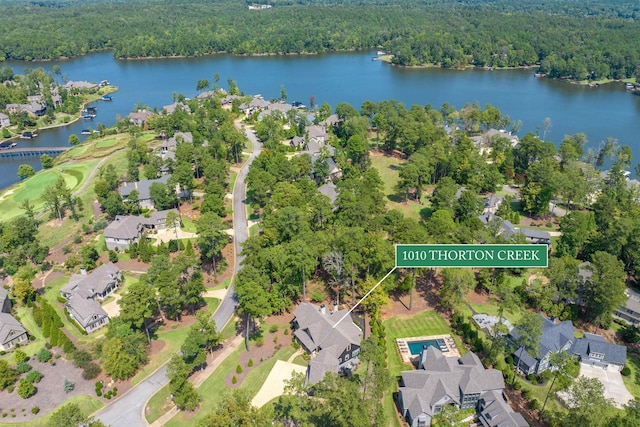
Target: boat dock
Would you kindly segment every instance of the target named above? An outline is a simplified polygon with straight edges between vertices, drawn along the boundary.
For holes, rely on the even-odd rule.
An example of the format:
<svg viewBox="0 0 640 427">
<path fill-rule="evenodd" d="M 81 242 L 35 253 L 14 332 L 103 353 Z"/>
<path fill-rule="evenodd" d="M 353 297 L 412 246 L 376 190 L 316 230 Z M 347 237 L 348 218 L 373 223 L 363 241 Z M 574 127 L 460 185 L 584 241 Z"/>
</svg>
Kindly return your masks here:
<svg viewBox="0 0 640 427">
<path fill-rule="evenodd" d="M 66 151 L 72 147 L 42 147 L 38 148 L 12 148 L 0 149 L 0 157 L 14 157 L 35 156 L 39 156 L 45 154 L 54 156 L 62 153 Z"/>
</svg>

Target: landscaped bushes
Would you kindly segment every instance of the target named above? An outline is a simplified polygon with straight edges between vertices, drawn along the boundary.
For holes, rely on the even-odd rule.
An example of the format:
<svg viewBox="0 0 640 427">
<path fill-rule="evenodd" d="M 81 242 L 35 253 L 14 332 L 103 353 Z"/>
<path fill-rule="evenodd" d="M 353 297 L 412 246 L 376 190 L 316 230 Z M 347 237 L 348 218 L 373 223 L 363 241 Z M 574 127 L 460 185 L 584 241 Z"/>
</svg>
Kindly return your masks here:
<svg viewBox="0 0 640 427">
<path fill-rule="evenodd" d="M 625 376 L 629 376 L 631 373 L 631 369 L 627 366 L 626 366 L 621 370 L 621 374 Z"/>
</svg>

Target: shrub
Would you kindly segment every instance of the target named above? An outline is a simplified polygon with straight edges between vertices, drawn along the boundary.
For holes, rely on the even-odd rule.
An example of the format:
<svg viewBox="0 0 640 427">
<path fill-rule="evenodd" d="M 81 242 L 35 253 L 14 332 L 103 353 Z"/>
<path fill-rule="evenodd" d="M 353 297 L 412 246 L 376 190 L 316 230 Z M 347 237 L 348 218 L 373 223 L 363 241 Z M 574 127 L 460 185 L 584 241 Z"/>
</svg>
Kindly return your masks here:
<svg viewBox="0 0 640 427">
<path fill-rule="evenodd" d="M 95 390 L 96 396 L 100 397 L 102 396 L 102 392 L 101 389 L 97 389 Z"/>
<path fill-rule="evenodd" d="M 93 362 L 88 362 L 84 368 L 82 373 L 82 377 L 87 380 L 90 380 L 95 378 L 100 374 L 101 370 L 100 366 Z"/>
<path fill-rule="evenodd" d="M 18 386 L 17 390 L 17 394 L 24 399 L 26 399 L 30 397 L 34 394 L 35 394 L 35 386 L 30 382 L 24 379 L 21 379 Z"/>
<path fill-rule="evenodd" d="M 114 263 L 118 262 L 118 256 L 116 252 L 112 250 L 108 252 L 110 253 L 109 254 L 108 257 L 110 262 Z"/>
<path fill-rule="evenodd" d="M 527 400 L 531 398 L 531 390 L 529 389 L 524 389 L 523 388 L 522 393 L 523 398 L 527 399 Z"/>
<path fill-rule="evenodd" d="M 66 394 L 74 390 L 75 386 L 74 382 L 73 382 L 67 378 L 65 378 L 63 382 L 63 388 Z"/>
<path fill-rule="evenodd" d="M 96 232 L 97 232 L 107 227 L 108 223 L 104 220 L 99 220 L 101 221 L 97 221 L 93 226 L 93 231 Z"/>
<path fill-rule="evenodd" d="M 258 336 L 255 341 L 256 345 L 260 347 L 260 346 L 264 345 L 264 336 Z"/>
<path fill-rule="evenodd" d="M 243 370 L 240 364 L 238 364 L 236 368 L 236 372 L 237 374 L 241 374 L 243 371 Z"/>
<path fill-rule="evenodd" d="M 44 348 L 43 348 L 37 353 L 36 357 L 39 362 L 43 363 L 47 362 L 51 359 L 52 355 L 52 354 L 48 349 Z"/>
<path fill-rule="evenodd" d="M 72 250 L 72 246 L 71 244 L 67 244 L 63 246 L 62 249 L 63 254 L 69 254 Z"/>
<path fill-rule="evenodd" d="M 25 373 L 31 370 L 32 368 L 29 364 L 25 362 L 21 362 L 16 366 L 16 370 L 20 373 Z"/>
<path fill-rule="evenodd" d="M 274 333 L 278 331 L 279 327 L 276 325 L 271 325 L 269 329 L 270 333 Z"/>
<path fill-rule="evenodd" d="M 312 302 L 317 303 L 319 303 L 323 301 L 324 299 L 324 295 L 320 292 L 312 292 L 310 296 Z"/>
<path fill-rule="evenodd" d="M 533 410 L 537 410 L 541 409 L 541 405 L 537 399 L 533 399 L 530 403 L 530 408 Z"/>
<path fill-rule="evenodd" d="M 31 371 L 26 375 L 25 379 L 31 383 L 38 383 L 42 379 L 43 375 L 41 372 L 34 370 L 32 371 Z"/>
<path fill-rule="evenodd" d="M 251 357 L 248 362 L 248 367 L 251 367 L 255 364 L 254 363 L 252 359 Z"/>
<path fill-rule="evenodd" d="M 38 406 L 34 406 L 31 410 L 31 413 L 35 415 L 35 414 L 39 413 L 40 409 Z"/>
<path fill-rule="evenodd" d="M 90 361 L 91 363 L 92 358 L 90 353 L 84 350 L 76 350 L 73 354 L 72 356 L 74 360 L 73 361 L 74 366 L 81 368 L 84 368 Z"/>
<path fill-rule="evenodd" d="M 284 331 L 284 335 L 289 335 L 289 329 L 285 329 Z"/>
<path fill-rule="evenodd" d="M 14 359 L 17 364 L 19 364 L 28 360 L 28 357 L 24 351 L 20 350 L 15 350 L 14 355 Z"/>
<path fill-rule="evenodd" d="M 513 387 L 515 390 L 519 390 L 522 389 L 522 385 L 519 380 L 518 382 L 517 379 Z"/>
<path fill-rule="evenodd" d="M 626 366 L 621 370 L 621 374 L 625 376 L 629 376 L 631 373 L 631 369 L 627 366 Z"/>
<path fill-rule="evenodd" d="M 526 377 L 526 378 L 528 381 L 532 381 L 534 379 L 534 375 L 532 374 L 528 374 Z"/>
<path fill-rule="evenodd" d="M 232 378 L 232 384 L 236 384 L 237 382 L 237 377 L 234 375 Z"/>
</svg>

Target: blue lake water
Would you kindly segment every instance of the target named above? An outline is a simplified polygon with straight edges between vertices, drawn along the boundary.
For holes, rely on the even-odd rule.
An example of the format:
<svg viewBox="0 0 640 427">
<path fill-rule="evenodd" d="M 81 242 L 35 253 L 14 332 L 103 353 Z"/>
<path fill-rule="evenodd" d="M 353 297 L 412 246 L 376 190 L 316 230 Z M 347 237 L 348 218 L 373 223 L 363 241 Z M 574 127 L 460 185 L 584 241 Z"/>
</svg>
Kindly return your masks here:
<svg viewBox="0 0 640 427">
<path fill-rule="evenodd" d="M 198 58 L 155 59 L 145 60 L 117 60 L 107 51 L 70 60 L 39 63 L 8 61 L 4 64 L 12 67 L 19 74 L 27 67 L 42 67 L 51 72 L 56 63 L 63 70 L 60 79 L 97 81 L 108 80 L 119 87 L 112 102 L 97 102 L 98 114 L 93 123 L 79 121 L 66 127 L 42 131 L 39 137 L 30 142 L 20 141 L 18 146 L 67 146 L 70 133 L 78 134 L 89 126 L 96 128 L 98 123 L 113 126 L 118 115 L 126 116 L 137 103 L 159 108 L 173 102 L 172 93 L 181 93 L 188 97 L 196 96 L 196 84 L 199 79 L 208 79 L 212 84 L 214 72 L 220 75 L 219 86 L 227 88 L 227 78 L 232 77 L 245 94 L 261 94 L 267 99 L 280 97 L 280 85 L 285 85 L 289 101 L 299 101 L 308 105 L 310 96 L 314 96 L 317 106 L 326 101 L 334 108 L 338 102 L 347 102 L 359 108 L 364 100 L 380 101 L 387 99 L 396 99 L 406 104 L 430 104 L 438 108 L 446 101 L 459 109 L 467 102 L 494 105 L 513 120 L 522 122 L 520 136 L 541 126 L 546 117 L 553 121 L 546 138 L 559 144 L 565 134 L 586 133 L 591 147 L 596 148 L 602 140 L 613 136 L 622 145 L 630 145 L 635 155 L 634 165 L 640 157 L 640 98 L 625 91 L 623 83 L 613 83 L 594 88 L 534 77 L 533 70 L 481 70 L 405 69 L 371 60 L 373 52 L 283 56 L 240 57 L 224 54 Z M 0 159 L 0 189 L 18 181 L 16 174 L 19 163 L 29 163 L 39 169 L 39 158 Z"/>
</svg>

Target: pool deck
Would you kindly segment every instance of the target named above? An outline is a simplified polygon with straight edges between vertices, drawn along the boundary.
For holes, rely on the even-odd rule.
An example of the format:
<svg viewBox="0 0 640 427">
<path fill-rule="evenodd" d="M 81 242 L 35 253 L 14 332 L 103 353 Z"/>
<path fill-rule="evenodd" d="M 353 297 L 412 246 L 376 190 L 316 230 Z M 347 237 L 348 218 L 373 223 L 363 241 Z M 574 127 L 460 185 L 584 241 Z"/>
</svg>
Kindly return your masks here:
<svg viewBox="0 0 640 427">
<path fill-rule="evenodd" d="M 449 333 L 444 335 L 424 336 L 416 337 L 396 338 L 396 344 L 402 359 L 405 363 L 409 363 L 413 364 L 417 361 L 418 355 L 411 355 L 408 343 L 409 342 L 431 340 L 441 339 L 446 343 L 447 351 L 443 351 L 443 355 L 449 357 L 462 357 L 451 335 Z"/>
</svg>

